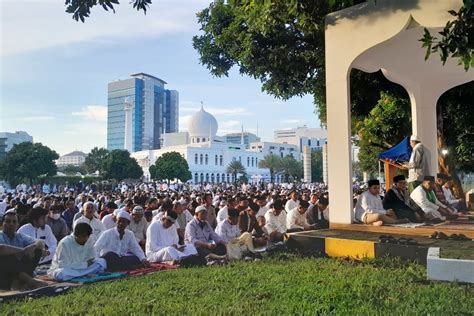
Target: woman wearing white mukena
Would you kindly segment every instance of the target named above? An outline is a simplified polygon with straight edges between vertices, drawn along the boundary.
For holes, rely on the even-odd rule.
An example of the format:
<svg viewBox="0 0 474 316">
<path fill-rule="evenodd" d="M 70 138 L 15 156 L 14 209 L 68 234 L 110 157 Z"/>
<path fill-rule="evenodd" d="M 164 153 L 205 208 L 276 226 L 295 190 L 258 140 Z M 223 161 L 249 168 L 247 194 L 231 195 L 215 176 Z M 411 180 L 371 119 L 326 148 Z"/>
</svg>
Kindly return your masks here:
<svg viewBox="0 0 474 316">
<path fill-rule="evenodd" d="M 413 149 L 410 158 L 409 162 L 403 165 L 403 166 L 409 170 L 408 181 L 408 189 L 410 193 L 423 181 L 423 177 L 430 174 L 430 155 L 429 150 L 425 149 L 417 135 L 412 135 L 410 138 L 410 145 Z"/>
</svg>

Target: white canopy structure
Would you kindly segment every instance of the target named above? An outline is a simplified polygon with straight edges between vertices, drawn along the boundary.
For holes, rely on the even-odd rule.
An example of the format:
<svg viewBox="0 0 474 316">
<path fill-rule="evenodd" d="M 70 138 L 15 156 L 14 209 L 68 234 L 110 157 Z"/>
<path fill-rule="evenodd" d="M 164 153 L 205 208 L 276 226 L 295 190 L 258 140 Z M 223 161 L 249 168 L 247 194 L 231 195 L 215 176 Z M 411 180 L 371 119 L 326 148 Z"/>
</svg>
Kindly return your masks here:
<svg viewBox="0 0 474 316">
<path fill-rule="evenodd" d="M 462 0 L 376 0 L 351 7 L 328 15 L 326 19 L 326 82 L 327 104 L 329 192 L 331 205 L 330 222 L 337 224 L 350 224 L 352 220 L 353 197 L 352 186 L 351 141 L 350 75 L 351 69 L 358 69 L 369 73 L 381 70 L 386 78 L 404 87 L 410 96 L 412 111 L 412 133 L 418 135 L 425 147 L 430 153 L 431 171 L 433 175 L 437 172 L 438 161 L 437 138 L 436 105 L 438 99 L 445 92 L 454 87 L 474 80 L 474 73 L 471 69 L 467 73 L 457 60 L 448 60 L 444 66 L 436 53 L 425 62 L 424 58 L 426 51 L 419 40 L 423 37 L 423 29 L 428 28 L 432 34 L 437 34 L 452 17 L 447 11 L 452 10 L 458 11 L 462 4 Z"/>
</svg>

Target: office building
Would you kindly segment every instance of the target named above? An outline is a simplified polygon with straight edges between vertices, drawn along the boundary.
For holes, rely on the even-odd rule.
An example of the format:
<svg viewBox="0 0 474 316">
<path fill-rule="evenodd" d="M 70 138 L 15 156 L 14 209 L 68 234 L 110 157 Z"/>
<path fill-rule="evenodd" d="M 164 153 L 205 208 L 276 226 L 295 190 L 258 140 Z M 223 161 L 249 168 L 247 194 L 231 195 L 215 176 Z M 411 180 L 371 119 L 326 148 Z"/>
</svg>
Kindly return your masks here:
<svg viewBox="0 0 474 316">
<path fill-rule="evenodd" d="M 13 145 L 18 144 L 24 142 L 33 142 L 33 137 L 28 134 L 27 132 L 23 131 L 17 131 L 13 133 L 5 132 L 0 132 L 0 159 L 4 157 L 8 151 L 12 149 Z"/>
<path fill-rule="evenodd" d="M 108 84 L 108 110 L 107 133 L 107 149 L 111 150 L 116 149 L 127 149 L 132 152 L 144 150 L 158 149 L 161 147 L 162 135 L 166 133 L 178 132 L 179 108 L 179 96 L 178 91 L 165 89 L 166 82 L 156 77 L 143 73 L 131 74 L 131 78 L 122 80 L 113 81 Z"/>
</svg>

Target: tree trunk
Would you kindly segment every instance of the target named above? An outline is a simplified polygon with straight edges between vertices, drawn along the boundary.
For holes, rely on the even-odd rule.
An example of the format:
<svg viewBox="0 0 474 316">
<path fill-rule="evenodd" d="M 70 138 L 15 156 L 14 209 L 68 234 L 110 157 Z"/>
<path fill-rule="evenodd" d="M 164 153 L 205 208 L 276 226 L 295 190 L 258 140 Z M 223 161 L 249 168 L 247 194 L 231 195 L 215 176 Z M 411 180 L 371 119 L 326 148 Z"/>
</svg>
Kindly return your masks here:
<svg viewBox="0 0 474 316">
<path fill-rule="evenodd" d="M 444 135 L 444 122 L 442 114 L 442 109 L 438 102 L 437 107 L 437 139 L 438 157 L 438 161 L 439 169 L 441 173 L 446 174 L 452 177 L 453 184 L 452 191 L 456 198 L 460 198 L 464 199 L 464 194 L 462 186 L 459 178 L 456 172 L 453 158 L 452 157 L 454 154 L 453 150 L 451 150 L 445 155 L 442 154 L 442 150 L 447 148 Z"/>
</svg>

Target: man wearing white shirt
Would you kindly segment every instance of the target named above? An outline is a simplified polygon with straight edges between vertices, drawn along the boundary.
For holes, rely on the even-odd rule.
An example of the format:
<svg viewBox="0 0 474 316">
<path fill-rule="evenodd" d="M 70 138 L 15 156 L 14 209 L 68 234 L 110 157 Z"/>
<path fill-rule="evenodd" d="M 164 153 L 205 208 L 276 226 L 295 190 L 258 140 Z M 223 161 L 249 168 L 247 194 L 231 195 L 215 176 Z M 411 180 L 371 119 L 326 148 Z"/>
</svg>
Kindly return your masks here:
<svg viewBox="0 0 474 316">
<path fill-rule="evenodd" d="M 306 201 L 302 200 L 299 202 L 299 206 L 291 210 L 288 214 L 286 223 L 288 232 L 293 232 L 297 231 L 310 230 L 311 228 L 306 219 L 306 210 L 308 209 L 309 205 L 310 204 Z"/>
<path fill-rule="evenodd" d="M 105 230 L 106 230 L 104 224 L 94 216 L 96 212 L 95 211 L 95 207 L 93 203 L 91 202 L 86 202 L 83 206 L 83 216 L 82 216 L 75 221 L 74 220 L 73 228 L 79 223 L 85 223 L 89 224 L 92 228 L 93 231 L 91 237 L 91 238 L 93 238 L 94 243 Z"/>
<path fill-rule="evenodd" d="M 60 241 L 55 254 L 50 268 L 48 272 L 49 276 L 58 281 L 66 281 L 76 277 L 80 277 L 89 274 L 93 274 L 103 272 L 106 268 L 106 261 L 101 258 L 96 258 L 96 254 L 93 242 L 91 238 L 89 238 L 92 233 L 92 228 L 86 223 L 78 223 L 75 227 L 74 234 L 68 235 Z"/>
<path fill-rule="evenodd" d="M 286 219 L 287 213 L 284 211 L 283 202 L 278 199 L 274 201 L 272 209 L 267 212 L 265 216 L 266 221 L 265 228 L 269 235 L 271 242 L 278 242 L 283 241 L 283 236 L 286 232 Z"/>
<path fill-rule="evenodd" d="M 240 237 L 241 233 L 238 223 L 239 223 L 239 211 L 236 209 L 228 209 L 228 218 L 225 220 L 219 223 L 216 229 L 216 234 L 220 236 L 222 240 L 224 240 L 226 244 L 232 239 Z"/>
<path fill-rule="evenodd" d="M 395 214 L 392 209 L 385 210 L 380 195 L 380 184 L 379 180 L 373 179 L 368 181 L 368 190 L 362 193 L 358 198 L 355 209 L 355 218 L 361 222 L 367 224 L 371 224 L 375 226 L 380 226 L 384 224 L 408 223 L 408 219 L 397 219 Z"/>
<path fill-rule="evenodd" d="M 256 216 L 257 218 L 262 216 L 264 217 L 267 212 L 270 208 L 267 205 L 267 203 L 266 196 L 263 194 L 259 196 L 258 195 L 256 203 L 259 207 L 259 209 Z"/>
<path fill-rule="evenodd" d="M 101 222 L 104 224 L 105 230 L 115 227 L 116 227 L 116 222 L 117 218 L 116 217 L 117 215 L 120 211 L 120 209 L 115 209 L 113 212 L 113 213 L 105 215 L 102 219 Z"/>
<path fill-rule="evenodd" d="M 128 229 L 132 231 L 134 234 L 136 239 L 140 246 L 144 249 L 146 241 L 146 234 L 148 226 L 148 224 L 145 218 L 144 217 L 144 211 L 142 207 L 140 206 L 135 206 L 133 210 L 131 215 L 132 219 L 128 227 Z"/>
<path fill-rule="evenodd" d="M 28 236 L 38 240 L 42 240 L 45 244 L 47 251 L 47 255 L 42 258 L 39 263 L 41 264 L 50 262 L 54 255 L 57 245 L 57 241 L 49 225 L 46 225 L 46 218 L 48 211 L 42 208 L 38 207 L 33 209 L 29 212 L 28 217 L 29 223 L 22 226 L 18 229 L 18 233 L 24 234 Z"/>
<path fill-rule="evenodd" d="M 225 200 L 221 200 L 219 204 L 219 210 L 217 214 L 217 219 L 218 225 L 221 221 L 222 222 L 228 218 L 228 202 Z"/>
<path fill-rule="evenodd" d="M 451 189 L 453 183 L 451 179 L 444 184 L 442 188 L 447 201 L 450 205 L 459 211 L 463 212 L 467 210 L 466 207 L 466 202 L 462 199 L 457 199 L 454 195 Z"/>
<path fill-rule="evenodd" d="M 179 237 L 175 225 L 178 215 L 174 212 L 170 210 L 158 221 L 151 223 L 147 230 L 146 247 L 146 253 L 147 259 L 151 262 L 174 261 L 179 261 L 188 256 L 197 255 L 197 251 L 193 244 L 188 244 L 181 246 L 179 244 Z"/>
<path fill-rule="evenodd" d="M 285 207 L 286 214 L 287 213 L 289 213 L 292 209 L 296 208 L 299 204 L 298 198 L 298 194 L 294 189 L 290 194 L 290 199 L 286 202 Z"/>
<path fill-rule="evenodd" d="M 126 228 L 132 219 L 129 213 L 125 211 L 120 211 L 117 216 L 117 226 L 103 232 L 94 245 L 97 255 L 106 260 L 108 270 L 120 271 L 123 270 L 128 270 L 140 265 L 149 266 L 149 263 L 146 258 L 133 233 Z"/>
<path fill-rule="evenodd" d="M 428 219 L 435 220 L 439 221 L 439 220 L 443 221 L 447 218 L 448 219 L 454 219 L 458 217 L 450 211 L 447 206 L 440 202 L 436 197 L 434 190 L 434 176 L 425 176 L 421 185 L 414 189 L 412 193 L 410 194 L 410 198 L 422 209 Z"/>
</svg>

